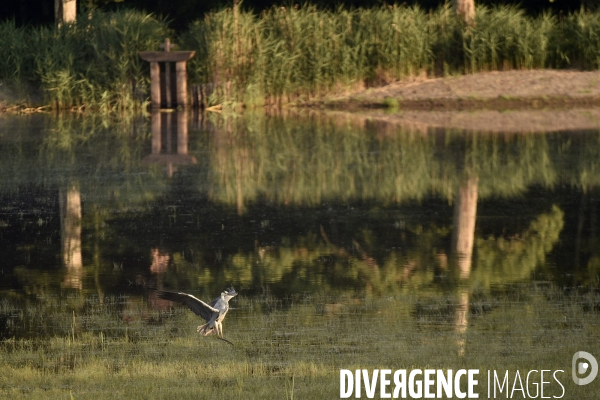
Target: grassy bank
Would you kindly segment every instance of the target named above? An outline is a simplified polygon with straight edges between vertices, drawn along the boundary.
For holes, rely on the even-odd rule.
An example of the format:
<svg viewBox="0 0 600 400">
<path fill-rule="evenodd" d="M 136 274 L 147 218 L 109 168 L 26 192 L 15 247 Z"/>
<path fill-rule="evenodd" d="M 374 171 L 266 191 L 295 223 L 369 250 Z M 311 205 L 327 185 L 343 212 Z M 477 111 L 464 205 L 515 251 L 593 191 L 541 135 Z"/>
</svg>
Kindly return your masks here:
<svg viewBox="0 0 600 400">
<path fill-rule="evenodd" d="M 7 301 L 2 302 L 0 310 L 13 323 L 33 330 L 30 339 L 7 339 L 0 342 L 0 393 L 6 398 L 133 398 L 213 398 L 222 396 L 248 398 L 337 398 L 339 391 L 339 369 L 375 368 L 406 369 L 429 368 L 452 369 L 467 368 L 480 369 L 478 391 L 483 398 L 487 392 L 487 370 L 496 370 L 502 375 L 509 369 L 511 386 L 515 370 L 520 370 L 524 385 L 526 372 L 532 369 L 564 370 L 558 376 L 569 399 L 593 399 L 597 393 L 594 385 L 576 386 L 570 379 L 570 363 L 573 352 L 584 349 L 596 352 L 599 332 L 595 312 L 589 310 L 599 299 L 592 293 L 566 295 L 554 288 L 515 286 L 493 294 L 449 291 L 444 294 L 429 291 L 376 299 L 366 297 L 312 295 L 282 300 L 267 296 L 237 299 L 225 322 L 225 337 L 236 343 L 234 348 L 212 337 L 202 338 L 195 331 L 198 318 L 185 309 L 157 311 L 139 297 L 101 297 L 76 293 L 64 298 L 39 298 L 38 303 L 21 308 Z M 553 381 L 545 386 L 545 396 L 560 396 L 561 388 Z"/>
<path fill-rule="evenodd" d="M 176 41 L 182 49 L 198 51 L 189 66 L 191 83 L 202 92 L 202 101 L 208 105 L 231 102 L 249 105 L 279 104 L 310 99 L 332 93 L 379 85 L 410 75 L 425 73 L 429 75 L 459 74 L 493 70 L 546 68 L 576 68 L 592 70 L 600 68 L 600 12 L 579 11 L 565 16 L 545 14 L 532 18 L 516 7 L 478 7 L 475 27 L 468 27 L 456 20 L 453 10 L 447 5 L 430 12 L 415 7 L 395 6 L 367 9 L 325 11 L 309 5 L 296 8 L 274 8 L 260 15 L 228 9 L 210 14 L 190 26 Z M 136 54 L 142 50 L 159 50 L 158 44 L 170 33 L 165 23 L 155 17 L 128 10 L 110 14 L 98 12 L 80 16 L 76 24 L 60 28 L 18 28 L 11 22 L 0 23 L 0 45 L 5 55 L 0 61 L 0 79 L 5 85 L 21 87 L 26 83 L 42 89 L 47 103 L 57 108 L 88 107 L 103 109 L 129 109 L 141 106 L 148 97 L 148 67 Z"/>
</svg>

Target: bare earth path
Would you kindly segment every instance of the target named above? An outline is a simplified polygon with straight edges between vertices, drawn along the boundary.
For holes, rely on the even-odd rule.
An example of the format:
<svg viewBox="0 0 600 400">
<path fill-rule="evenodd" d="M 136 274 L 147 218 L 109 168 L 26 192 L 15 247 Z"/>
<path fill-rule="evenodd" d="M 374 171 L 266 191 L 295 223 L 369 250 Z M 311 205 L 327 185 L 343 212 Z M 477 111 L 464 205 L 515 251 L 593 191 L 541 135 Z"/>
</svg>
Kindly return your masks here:
<svg viewBox="0 0 600 400">
<path fill-rule="evenodd" d="M 369 89 L 347 96 L 333 98 L 320 105 L 338 111 L 344 110 L 381 120 L 406 124 L 422 128 L 433 127 L 450 127 L 481 131 L 521 132 L 600 129 L 600 71 L 531 70 L 519 71 L 491 72 L 435 79 L 416 78 L 373 89 Z"/>
</svg>

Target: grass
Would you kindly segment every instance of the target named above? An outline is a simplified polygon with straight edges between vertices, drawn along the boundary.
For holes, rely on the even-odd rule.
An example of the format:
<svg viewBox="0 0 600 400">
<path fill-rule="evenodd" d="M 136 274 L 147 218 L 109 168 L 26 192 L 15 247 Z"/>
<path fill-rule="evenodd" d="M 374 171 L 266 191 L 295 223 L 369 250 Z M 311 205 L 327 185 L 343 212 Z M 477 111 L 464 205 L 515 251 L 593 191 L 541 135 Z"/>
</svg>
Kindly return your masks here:
<svg viewBox="0 0 600 400">
<path fill-rule="evenodd" d="M 12 319 L 17 322 L 40 312 L 40 308 L 55 309 L 37 322 L 43 327 L 55 326 L 52 336 L 33 333 L 29 339 L 6 339 L 1 343 L 0 392 L 3 397 L 18 398 L 182 398 L 211 398 L 222 396 L 251 398 L 333 398 L 339 394 L 339 369 L 480 368 L 480 393 L 486 393 L 485 370 L 496 370 L 500 373 L 538 369 L 564 369 L 561 379 L 569 399 L 593 399 L 596 393 L 593 386 L 578 387 L 570 381 L 571 355 L 578 350 L 598 351 L 599 327 L 593 311 L 585 311 L 585 304 L 598 302 L 597 293 L 566 294 L 552 287 L 543 289 L 516 285 L 494 294 L 470 293 L 469 324 L 465 332 L 455 326 L 460 294 L 424 292 L 378 298 L 344 295 L 334 297 L 316 294 L 277 299 L 267 296 L 237 299 L 224 325 L 225 336 L 235 343 L 235 348 L 211 337 L 203 338 L 196 334 L 197 317 L 186 310 L 154 311 L 138 298 L 108 297 L 99 302 L 99 297 L 42 299 L 41 303 L 21 310 L 4 301 L 1 314 L 22 315 Z M 549 392 L 557 396 L 561 392 L 549 386 Z M 72 307 L 76 308 L 73 325 Z"/>
<path fill-rule="evenodd" d="M 465 26 L 457 20 L 451 7 L 447 4 L 429 12 L 417 7 L 398 5 L 369 8 L 324 10 L 308 5 L 290 8 L 275 7 L 259 15 L 228 9 L 208 14 L 204 19 L 194 23 L 174 41 L 181 48 L 198 52 L 189 64 L 190 79 L 195 93 L 201 93 L 203 105 L 277 106 L 292 102 L 301 102 L 326 95 L 380 85 L 412 75 L 426 74 L 447 76 L 493 70 L 547 68 L 577 68 L 596 71 L 600 66 L 600 12 L 579 11 L 560 17 L 547 13 L 532 18 L 515 6 L 477 7 L 475 26 Z M 113 13 L 94 11 L 80 16 L 75 24 L 56 27 L 16 27 L 14 22 L 0 22 L 0 45 L 4 55 L 0 63 L 0 82 L 24 90 L 30 85 L 41 88 L 48 104 L 61 109 L 79 108 L 119 111 L 143 108 L 148 100 L 149 67 L 137 56 L 140 50 L 159 50 L 159 43 L 172 34 L 161 19 L 135 11 L 120 11 Z"/>
</svg>

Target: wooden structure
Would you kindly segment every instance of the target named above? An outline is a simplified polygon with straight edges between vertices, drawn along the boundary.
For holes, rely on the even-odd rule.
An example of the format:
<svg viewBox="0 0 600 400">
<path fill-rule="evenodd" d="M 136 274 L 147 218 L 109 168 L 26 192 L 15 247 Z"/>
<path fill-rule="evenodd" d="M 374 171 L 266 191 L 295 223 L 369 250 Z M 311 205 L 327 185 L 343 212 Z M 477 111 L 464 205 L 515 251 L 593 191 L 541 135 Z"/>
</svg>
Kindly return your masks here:
<svg viewBox="0 0 600 400">
<path fill-rule="evenodd" d="M 155 109 L 161 108 L 162 105 L 161 92 L 165 93 L 165 108 L 171 108 L 179 106 L 186 108 L 189 104 L 187 89 L 187 61 L 195 55 L 195 51 L 170 51 L 173 46 L 167 37 L 164 44 L 160 46 L 164 48 L 164 51 L 146 51 L 138 53 L 143 60 L 150 62 L 151 84 L 151 107 Z M 172 99 L 171 67 L 170 63 L 175 63 L 176 101 L 174 105 Z M 161 86 L 161 72 L 159 63 L 164 63 L 164 81 Z"/>
</svg>

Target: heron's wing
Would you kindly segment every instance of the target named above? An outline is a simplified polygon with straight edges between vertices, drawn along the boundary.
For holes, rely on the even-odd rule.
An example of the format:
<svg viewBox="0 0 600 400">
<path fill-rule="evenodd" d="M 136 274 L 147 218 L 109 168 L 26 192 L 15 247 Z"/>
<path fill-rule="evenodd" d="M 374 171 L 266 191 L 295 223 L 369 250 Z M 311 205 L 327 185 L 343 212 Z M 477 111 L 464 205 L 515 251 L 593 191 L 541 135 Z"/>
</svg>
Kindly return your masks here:
<svg viewBox="0 0 600 400">
<path fill-rule="evenodd" d="M 203 318 L 208 322 L 212 317 L 213 313 L 219 313 L 219 310 L 218 310 L 192 295 L 180 292 L 179 293 L 162 291 L 156 291 L 159 298 L 176 302 L 180 303 L 186 306 L 197 315 L 201 316 Z"/>
</svg>

